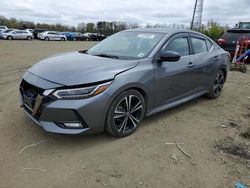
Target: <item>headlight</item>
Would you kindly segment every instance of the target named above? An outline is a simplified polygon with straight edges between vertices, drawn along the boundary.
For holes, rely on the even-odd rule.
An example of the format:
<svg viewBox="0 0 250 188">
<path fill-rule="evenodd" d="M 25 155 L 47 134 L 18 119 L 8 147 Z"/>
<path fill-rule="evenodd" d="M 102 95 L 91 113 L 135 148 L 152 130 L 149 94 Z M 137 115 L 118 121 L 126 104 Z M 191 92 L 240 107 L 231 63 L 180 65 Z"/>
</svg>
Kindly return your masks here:
<svg viewBox="0 0 250 188">
<path fill-rule="evenodd" d="M 111 84 L 111 82 L 107 82 L 109 83 L 106 83 L 89 87 L 78 88 L 66 89 L 59 89 L 54 92 L 53 93 L 52 95 L 58 99 L 81 99 L 86 98 L 97 95 L 101 93 L 107 89 Z"/>
</svg>

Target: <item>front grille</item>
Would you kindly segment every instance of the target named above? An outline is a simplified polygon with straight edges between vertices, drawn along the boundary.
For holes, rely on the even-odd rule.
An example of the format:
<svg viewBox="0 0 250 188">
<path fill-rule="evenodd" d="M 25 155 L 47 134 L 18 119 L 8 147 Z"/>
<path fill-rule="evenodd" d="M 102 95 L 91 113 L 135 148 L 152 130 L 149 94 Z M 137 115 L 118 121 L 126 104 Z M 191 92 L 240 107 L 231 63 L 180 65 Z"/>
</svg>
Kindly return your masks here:
<svg viewBox="0 0 250 188">
<path fill-rule="evenodd" d="M 38 120 L 39 118 L 44 105 L 52 100 L 48 97 L 44 97 L 43 95 L 44 89 L 42 89 L 30 84 L 24 80 L 23 79 L 20 85 L 20 91 L 23 101 L 23 106 L 26 112 L 27 112 L 31 115 L 32 115 L 32 113 L 34 118 Z M 42 102 L 36 114 L 34 114 L 33 113 L 34 107 L 35 107 L 36 99 L 38 95 L 43 96 Z"/>
</svg>

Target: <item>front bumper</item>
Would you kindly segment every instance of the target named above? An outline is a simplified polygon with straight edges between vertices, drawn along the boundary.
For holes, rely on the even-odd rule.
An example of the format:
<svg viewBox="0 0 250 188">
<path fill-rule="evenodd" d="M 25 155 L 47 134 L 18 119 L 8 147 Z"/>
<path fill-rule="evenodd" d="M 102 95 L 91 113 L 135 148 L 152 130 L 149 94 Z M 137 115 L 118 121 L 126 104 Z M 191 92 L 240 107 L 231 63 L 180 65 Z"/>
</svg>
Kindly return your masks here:
<svg viewBox="0 0 250 188">
<path fill-rule="evenodd" d="M 105 122 L 106 116 L 108 110 L 109 102 L 110 97 L 105 92 L 96 96 L 89 98 L 78 100 L 58 100 L 46 95 L 44 91 L 48 91 L 56 87 L 55 83 L 52 83 L 38 77 L 27 72 L 21 83 L 20 90 L 20 100 L 25 112 L 28 116 L 32 120 L 46 131 L 48 132 L 64 134 L 92 134 L 104 131 Z M 23 82 L 27 85 L 33 87 L 38 87 L 38 93 L 43 97 L 42 102 L 39 108 L 35 114 L 33 114 L 32 107 L 25 102 L 24 92 L 22 86 Z M 62 126 L 62 123 L 68 123 L 70 122 L 81 122 L 83 126 L 82 128 L 69 128 Z"/>
</svg>

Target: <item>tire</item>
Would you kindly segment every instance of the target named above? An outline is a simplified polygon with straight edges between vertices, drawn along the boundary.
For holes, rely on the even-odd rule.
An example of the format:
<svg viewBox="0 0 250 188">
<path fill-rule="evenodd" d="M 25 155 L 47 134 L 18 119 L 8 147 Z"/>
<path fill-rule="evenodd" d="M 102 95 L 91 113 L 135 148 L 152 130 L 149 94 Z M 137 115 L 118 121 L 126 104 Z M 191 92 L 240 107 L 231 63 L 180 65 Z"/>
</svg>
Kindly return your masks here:
<svg viewBox="0 0 250 188">
<path fill-rule="evenodd" d="M 76 41 L 76 38 L 73 38 L 73 41 Z"/>
<path fill-rule="evenodd" d="M 106 119 L 105 131 L 111 135 L 119 138 L 127 136 L 131 134 L 136 131 L 144 117 L 145 113 L 145 102 L 144 98 L 141 93 L 136 90 L 127 90 L 120 94 L 112 103 L 109 109 Z"/>
<path fill-rule="evenodd" d="M 207 97 L 211 99 L 214 99 L 219 97 L 221 94 L 224 86 L 225 80 L 225 76 L 223 72 L 223 70 L 222 72 L 221 70 L 217 72 L 213 78 L 213 80 L 209 90 L 209 93 L 206 94 L 206 98 Z"/>
<path fill-rule="evenodd" d="M 45 41 L 49 41 L 49 37 L 45 37 L 44 39 Z"/>
<path fill-rule="evenodd" d="M 13 40 L 13 37 L 12 36 L 8 36 L 7 39 L 9 40 Z"/>
<path fill-rule="evenodd" d="M 62 36 L 61 41 L 65 41 L 65 37 L 64 39 Z"/>
<path fill-rule="evenodd" d="M 27 39 L 28 40 L 32 40 L 32 37 L 28 36 Z"/>
</svg>

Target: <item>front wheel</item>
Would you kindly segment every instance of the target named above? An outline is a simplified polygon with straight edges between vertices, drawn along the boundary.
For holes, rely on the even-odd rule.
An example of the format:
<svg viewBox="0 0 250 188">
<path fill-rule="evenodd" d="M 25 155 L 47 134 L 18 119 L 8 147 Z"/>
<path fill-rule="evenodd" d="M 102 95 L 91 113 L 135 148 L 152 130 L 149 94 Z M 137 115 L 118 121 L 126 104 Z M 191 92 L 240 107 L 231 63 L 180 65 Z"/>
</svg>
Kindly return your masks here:
<svg viewBox="0 0 250 188">
<path fill-rule="evenodd" d="M 63 37 L 62 36 L 61 41 L 65 41 L 65 38 Z"/>
<path fill-rule="evenodd" d="M 13 40 L 13 37 L 12 36 L 8 36 L 7 39 L 9 40 Z"/>
<path fill-rule="evenodd" d="M 224 85 L 225 81 L 225 77 L 224 73 L 220 70 L 221 71 L 218 71 L 213 79 L 213 81 L 210 87 L 209 92 L 206 96 L 211 99 L 213 99 L 217 98 L 221 95 Z"/>
<path fill-rule="evenodd" d="M 136 131 L 141 122 L 142 121 L 145 114 L 145 101 L 141 93 L 135 90 L 129 90 L 120 94 L 112 103 L 107 115 L 106 122 L 105 131 L 107 132 L 113 136 L 118 137 L 124 137 L 129 135 Z"/>
</svg>

